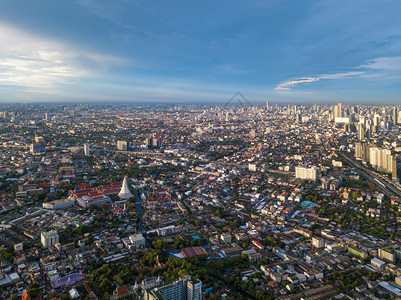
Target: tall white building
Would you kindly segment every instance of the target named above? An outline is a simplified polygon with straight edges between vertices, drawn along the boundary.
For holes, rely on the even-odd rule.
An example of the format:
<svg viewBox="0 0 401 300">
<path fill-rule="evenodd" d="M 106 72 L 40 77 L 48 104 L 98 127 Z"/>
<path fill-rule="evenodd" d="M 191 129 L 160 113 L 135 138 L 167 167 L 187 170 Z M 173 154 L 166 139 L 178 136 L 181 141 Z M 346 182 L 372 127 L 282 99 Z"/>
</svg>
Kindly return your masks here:
<svg viewBox="0 0 401 300">
<path fill-rule="evenodd" d="M 372 167 L 382 172 L 392 173 L 395 171 L 396 167 L 394 163 L 394 157 L 395 156 L 391 155 L 391 150 L 387 149 L 384 149 L 376 147 L 372 147 L 371 149 L 370 147 L 370 163 Z"/>
<path fill-rule="evenodd" d="M 90 156 L 90 145 L 87 143 L 86 142 L 83 146 L 84 150 L 84 155 L 86 156 Z"/>
<path fill-rule="evenodd" d="M 305 167 L 296 167 L 295 170 L 295 174 L 296 178 L 316 181 L 320 176 L 320 169 L 316 167 L 307 168 Z"/>
<path fill-rule="evenodd" d="M 43 247 L 44 248 L 48 248 L 52 247 L 57 243 L 59 243 L 59 237 L 58 233 L 54 230 L 53 230 L 46 232 L 47 231 L 43 231 L 41 234 L 41 243 Z"/>
<path fill-rule="evenodd" d="M 358 124 L 357 126 L 358 140 L 361 141 L 365 139 L 365 129 L 363 124 Z"/>
<path fill-rule="evenodd" d="M 337 104 L 339 105 L 335 105 L 334 108 L 334 121 L 337 118 L 342 118 L 342 104 L 340 103 Z"/>
</svg>

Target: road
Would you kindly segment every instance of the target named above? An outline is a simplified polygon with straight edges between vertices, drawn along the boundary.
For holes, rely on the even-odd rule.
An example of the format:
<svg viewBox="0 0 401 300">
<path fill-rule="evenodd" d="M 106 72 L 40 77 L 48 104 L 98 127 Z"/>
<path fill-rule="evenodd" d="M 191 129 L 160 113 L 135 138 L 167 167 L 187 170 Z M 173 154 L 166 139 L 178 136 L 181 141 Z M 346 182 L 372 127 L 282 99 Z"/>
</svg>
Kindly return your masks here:
<svg viewBox="0 0 401 300">
<path fill-rule="evenodd" d="M 357 161 L 351 158 L 347 155 L 339 151 L 336 151 L 338 155 L 346 160 L 352 165 L 359 170 L 360 173 L 367 178 L 373 182 L 388 196 L 394 196 L 396 197 L 401 198 L 401 189 L 383 176 L 383 175 L 371 170 L 363 165 Z"/>
<path fill-rule="evenodd" d="M 137 224 L 137 229 L 138 233 L 142 233 L 143 231 L 143 224 L 142 219 L 144 211 L 142 206 L 142 202 L 140 196 L 139 190 L 137 190 L 136 193 L 136 200 L 135 204 L 136 210 L 139 214 Z"/>
</svg>

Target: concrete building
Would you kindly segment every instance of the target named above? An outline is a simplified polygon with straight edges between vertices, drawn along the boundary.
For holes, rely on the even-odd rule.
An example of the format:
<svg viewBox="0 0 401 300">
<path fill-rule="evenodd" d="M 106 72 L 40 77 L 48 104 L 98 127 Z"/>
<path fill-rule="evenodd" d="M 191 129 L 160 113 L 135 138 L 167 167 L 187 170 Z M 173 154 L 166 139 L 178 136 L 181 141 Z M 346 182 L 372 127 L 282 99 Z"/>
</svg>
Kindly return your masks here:
<svg viewBox="0 0 401 300">
<path fill-rule="evenodd" d="M 73 206 L 75 203 L 75 199 L 66 198 L 66 199 L 55 200 L 50 202 L 44 203 L 42 205 L 43 208 L 50 209 L 61 209 Z"/>
<path fill-rule="evenodd" d="M 325 243 L 323 238 L 320 238 L 312 237 L 312 246 L 316 248 L 324 248 Z"/>
<path fill-rule="evenodd" d="M 371 261 L 371 264 L 375 269 L 380 270 L 384 270 L 385 266 L 386 263 L 383 261 L 377 258 L 373 258 Z"/>
<path fill-rule="evenodd" d="M 341 118 L 342 116 L 342 105 L 343 104 L 339 103 L 338 104 L 334 106 L 334 121 L 337 118 Z"/>
<path fill-rule="evenodd" d="M 84 155 L 86 156 L 90 156 L 90 145 L 87 143 L 86 142 L 83 146 L 84 150 Z"/>
<path fill-rule="evenodd" d="M 120 140 L 118 141 L 117 142 L 117 149 L 120 151 L 127 151 L 128 149 L 128 143 L 125 141 Z"/>
<path fill-rule="evenodd" d="M 384 248 L 378 249 L 378 258 L 386 262 L 395 263 L 399 263 L 397 262 L 401 261 L 401 250 L 399 247 L 389 246 Z"/>
<path fill-rule="evenodd" d="M 222 233 L 220 239 L 221 237 L 221 240 L 225 243 L 231 243 L 231 235 L 227 233 Z"/>
<path fill-rule="evenodd" d="M 33 154 L 40 154 L 45 152 L 46 150 L 46 144 L 43 142 L 39 143 L 32 143 L 30 146 L 30 153 Z"/>
<path fill-rule="evenodd" d="M 139 248 L 141 246 L 145 245 L 145 239 L 143 235 L 141 234 L 137 234 L 130 236 L 129 239 L 133 247 Z"/>
<path fill-rule="evenodd" d="M 58 233 L 54 230 L 52 230 L 47 232 L 45 231 L 41 233 L 41 243 L 43 247 L 44 248 L 48 248 L 52 247 L 57 243 L 59 243 L 59 237 Z"/>
<path fill-rule="evenodd" d="M 395 158 L 396 157 L 391 154 L 391 150 L 387 149 L 383 149 L 378 147 L 374 147 L 370 148 L 370 163 L 372 167 L 381 172 L 391 173 L 395 172 L 396 175 L 396 165 Z"/>
<path fill-rule="evenodd" d="M 295 177 L 301 179 L 311 180 L 315 181 L 320 178 L 320 169 L 315 167 L 310 168 L 302 167 L 296 167 L 295 170 Z"/>
<path fill-rule="evenodd" d="M 202 282 L 193 278 L 189 275 L 185 275 L 174 281 L 145 290 L 144 300 L 198 300 L 202 299 Z"/>
</svg>

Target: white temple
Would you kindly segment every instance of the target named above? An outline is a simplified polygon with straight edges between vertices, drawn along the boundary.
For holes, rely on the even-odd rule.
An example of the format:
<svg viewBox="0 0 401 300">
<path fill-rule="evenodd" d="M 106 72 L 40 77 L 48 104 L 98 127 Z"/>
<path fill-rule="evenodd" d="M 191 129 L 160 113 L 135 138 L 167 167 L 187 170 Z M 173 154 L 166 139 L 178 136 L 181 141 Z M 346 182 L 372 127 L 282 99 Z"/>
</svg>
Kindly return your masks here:
<svg viewBox="0 0 401 300">
<path fill-rule="evenodd" d="M 133 197 L 133 196 L 129 189 L 128 184 L 127 176 L 125 176 L 123 182 L 122 187 L 118 195 L 120 199 L 125 200 L 129 199 L 129 198 Z"/>
</svg>

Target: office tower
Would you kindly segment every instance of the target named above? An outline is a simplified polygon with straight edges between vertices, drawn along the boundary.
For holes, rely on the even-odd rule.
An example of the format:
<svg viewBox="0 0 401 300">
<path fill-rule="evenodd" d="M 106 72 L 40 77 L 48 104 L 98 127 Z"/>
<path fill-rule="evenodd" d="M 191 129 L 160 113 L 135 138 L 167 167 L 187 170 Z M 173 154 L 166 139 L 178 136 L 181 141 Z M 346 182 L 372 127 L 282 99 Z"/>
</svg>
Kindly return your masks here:
<svg viewBox="0 0 401 300">
<path fill-rule="evenodd" d="M 266 109 L 268 112 L 269 107 L 268 98 L 266 101 Z"/>
<path fill-rule="evenodd" d="M 86 156 L 90 156 L 90 145 L 87 143 L 86 142 L 83 146 L 84 150 L 84 155 Z"/>
<path fill-rule="evenodd" d="M 120 151 L 127 151 L 128 149 L 128 145 L 126 141 L 119 140 L 118 142 L 117 140 L 117 149 Z"/>
<path fill-rule="evenodd" d="M 378 114 L 374 114 L 373 121 L 373 125 L 377 127 L 378 125 L 379 127 L 380 121 L 380 116 Z"/>
<path fill-rule="evenodd" d="M 120 199 L 126 200 L 132 197 L 134 197 L 133 196 L 129 189 L 127 176 L 125 176 L 122 185 L 122 187 L 118 195 Z"/>
<path fill-rule="evenodd" d="M 398 124 L 398 108 L 396 105 L 393 109 L 393 111 L 392 120 L 394 125 Z"/>
<path fill-rule="evenodd" d="M 49 116 L 47 112 L 46 111 L 44 118 L 45 121 L 49 121 Z"/>
<path fill-rule="evenodd" d="M 365 129 L 363 124 L 358 124 L 358 140 L 361 141 L 365 139 Z"/>
<path fill-rule="evenodd" d="M 392 179 L 396 181 L 398 180 L 397 167 L 397 154 L 395 154 L 392 160 Z"/>
<path fill-rule="evenodd" d="M 340 103 L 337 104 L 339 105 L 334 106 L 334 121 L 337 118 L 341 118 L 342 116 L 342 104 Z"/>
<path fill-rule="evenodd" d="M 171 282 L 156 286 L 152 288 L 145 290 L 145 294 L 144 296 L 145 300 L 201 300 L 202 298 L 202 282 L 188 275 L 184 275 L 179 278 Z"/>
<path fill-rule="evenodd" d="M 41 234 L 41 243 L 43 248 L 48 248 L 52 247 L 56 244 L 59 243 L 59 236 L 55 230 L 51 230 L 47 232 L 45 231 L 44 230 Z"/>
</svg>

